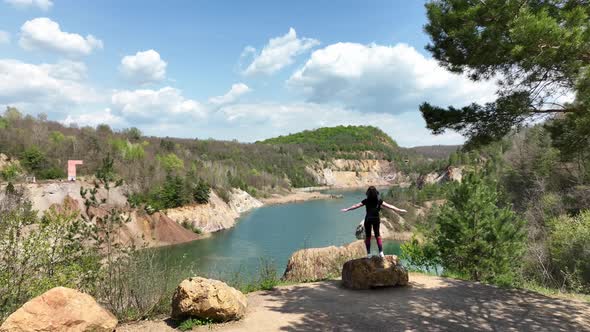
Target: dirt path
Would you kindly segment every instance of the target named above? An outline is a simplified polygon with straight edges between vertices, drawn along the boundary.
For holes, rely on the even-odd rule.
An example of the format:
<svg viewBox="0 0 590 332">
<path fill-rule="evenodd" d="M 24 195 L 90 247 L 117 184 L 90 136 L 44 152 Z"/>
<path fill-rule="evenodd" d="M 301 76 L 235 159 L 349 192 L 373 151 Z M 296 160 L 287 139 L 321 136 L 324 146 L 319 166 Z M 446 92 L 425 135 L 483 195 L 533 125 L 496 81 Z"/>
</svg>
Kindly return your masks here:
<svg viewBox="0 0 590 332">
<path fill-rule="evenodd" d="M 271 291 L 248 294 L 249 307 L 247 317 L 239 322 L 200 328 L 196 331 L 286 331 L 475 331 L 590 331 L 590 304 L 574 300 L 556 299 L 531 292 L 508 290 L 463 281 L 412 274 L 410 278 L 411 286 L 403 288 L 387 288 L 364 291 L 354 291 L 341 288 L 338 281 L 321 282 L 283 287 Z M 165 322 L 145 322 L 121 328 L 116 331 L 174 331 Z"/>
</svg>

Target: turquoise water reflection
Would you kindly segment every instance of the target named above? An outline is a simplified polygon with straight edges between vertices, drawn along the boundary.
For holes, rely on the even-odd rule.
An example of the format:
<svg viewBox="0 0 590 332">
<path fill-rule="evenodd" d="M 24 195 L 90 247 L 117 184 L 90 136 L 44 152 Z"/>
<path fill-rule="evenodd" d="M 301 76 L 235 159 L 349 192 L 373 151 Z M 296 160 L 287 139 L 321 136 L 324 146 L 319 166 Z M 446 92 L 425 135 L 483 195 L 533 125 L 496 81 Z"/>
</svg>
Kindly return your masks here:
<svg viewBox="0 0 590 332">
<path fill-rule="evenodd" d="M 223 279 L 229 278 L 236 273 L 247 276 L 255 275 L 261 258 L 271 261 L 279 273 L 283 272 L 289 258 L 294 251 L 305 248 L 347 244 L 355 240 L 354 232 L 357 225 L 364 216 L 364 210 L 360 209 L 343 214 L 340 209 L 358 202 L 364 198 L 364 191 L 338 191 L 344 198 L 331 200 L 320 200 L 281 205 L 266 206 L 252 211 L 242 216 L 234 228 L 216 233 L 209 238 L 188 243 L 157 249 L 161 260 L 173 264 L 180 264 L 193 271 L 188 272 Z M 373 242 L 373 251 L 377 247 Z"/>
</svg>

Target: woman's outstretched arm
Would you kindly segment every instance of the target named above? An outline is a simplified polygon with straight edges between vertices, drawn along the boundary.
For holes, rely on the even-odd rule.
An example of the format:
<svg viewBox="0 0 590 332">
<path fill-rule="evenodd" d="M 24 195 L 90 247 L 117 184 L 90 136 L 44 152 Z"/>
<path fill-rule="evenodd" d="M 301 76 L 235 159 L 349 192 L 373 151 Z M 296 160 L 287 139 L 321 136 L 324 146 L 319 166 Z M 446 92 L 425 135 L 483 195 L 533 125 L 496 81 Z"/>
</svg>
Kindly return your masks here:
<svg viewBox="0 0 590 332">
<path fill-rule="evenodd" d="M 357 209 L 363 206 L 364 205 L 361 201 L 360 203 L 358 203 L 348 208 L 341 209 L 342 212 L 346 212 L 348 211 Z"/>
<path fill-rule="evenodd" d="M 398 208 L 393 205 L 389 204 L 385 202 L 382 203 L 383 206 L 392 210 L 399 213 L 407 213 L 407 210 Z"/>
</svg>

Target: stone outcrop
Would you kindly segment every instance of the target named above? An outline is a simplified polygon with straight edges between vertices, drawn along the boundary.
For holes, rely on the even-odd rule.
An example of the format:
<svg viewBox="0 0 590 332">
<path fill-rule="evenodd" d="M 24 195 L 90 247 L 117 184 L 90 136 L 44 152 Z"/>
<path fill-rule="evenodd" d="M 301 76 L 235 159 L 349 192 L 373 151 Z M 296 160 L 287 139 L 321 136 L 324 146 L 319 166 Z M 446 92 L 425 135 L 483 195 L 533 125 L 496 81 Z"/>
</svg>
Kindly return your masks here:
<svg viewBox="0 0 590 332">
<path fill-rule="evenodd" d="M 26 303 L 19 309 L 9 316 L 6 320 L 0 327 L 0 331 L 5 332 L 57 332 L 61 331 L 76 332 L 81 331 L 104 332 L 113 332 L 118 322 L 116 318 L 110 312 L 98 305 L 96 301 L 91 296 L 72 289 L 61 287 L 56 287 L 33 299 Z"/>
<path fill-rule="evenodd" d="M 340 273 L 342 264 L 348 260 L 365 256 L 366 250 L 363 241 L 356 241 L 348 245 L 339 247 L 333 246 L 321 248 L 312 248 L 299 250 L 292 254 L 289 260 L 282 280 L 298 282 L 314 281 L 337 277 Z"/>
<path fill-rule="evenodd" d="M 210 233 L 215 232 L 233 227 L 240 214 L 263 205 L 263 203 L 254 198 L 244 191 L 237 189 L 233 189 L 231 193 L 229 203 L 222 200 L 215 192 L 211 192 L 209 203 L 205 204 L 195 204 L 167 210 L 165 212 L 167 216 L 178 223 L 187 223 L 191 225 L 195 228 L 199 228 L 204 233 Z"/>
<path fill-rule="evenodd" d="M 230 200 L 228 204 L 231 209 L 239 214 L 247 212 L 255 208 L 260 207 L 264 204 L 263 203 L 250 195 L 249 193 L 240 189 L 233 188 L 230 194 Z"/>
<path fill-rule="evenodd" d="M 363 258 L 347 261 L 342 268 L 342 282 L 344 287 L 354 289 L 367 289 L 375 287 L 394 286 L 398 285 L 403 286 L 408 285 L 408 273 L 402 266 L 398 264 L 398 258 L 394 255 L 387 255 L 383 258 L 379 257 Z"/>
<path fill-rule="evenodd" d="M 84 200 L 80 194 L 81 187 L 88 189 L 94 187 L 94 183 L 83 181 L 69 182 L 64 180 L 47 183 L 28 183 L 24 184 L 25 194 L 32 204 L 34 209 L 37 210 L 40 216 L 50 207 L 55 204 L 62 204 L 66 198 L 70 199 L 76 202 L 80 211 L 85 211 Z M 96 196 L 98 201 L 105 199 L 108 206 L 112 206 L 123 207 L 127 205 L 127 198 L 125 195 L 126 188 L 123 186 L 112 188 L 108 192 L 103 188 L 98 189 Z"/>
<path fill-rule="evenodd" d="M 186 279 L 179 284 L 173 296 L 172 303 L 172 317 L 176 319 L 182 319 L 190 317 L 195 317 L 203 319 L 210 319 L 216 322 L 223 322 L 242 318 L 245 314 L 247 306 L 247 299 L 241 292 L 220 281 L 198 277 L 195 277 Z"/>
<path fill-rule="evenodd" d="M 454 167 L 455 166 L 450 166 L 440 172 L 433 172 L 426 174 L 421 175 L 416 182 L 418 188 L 422 188 L 424 185 L 433 184 L 441 184 L 447 182 L 453 182 L 451 181 L 462 182 L 462 168 Z"/>
<path fill-rule="evenodd" d="M 385 186 L 397 183 L 407 182 L 406 177 L 396 170 L 393 163 L 386 160 L 365 159 L 359 160 L 336 159 L 329 161 L 319 161 L 315 164 L 306 167 L 306 171 L 313 176 L 316 182 L 321 185 L 344 188 L 349 187 L 362 187 L 371 185 L 380 186 Z"/>
</svg>

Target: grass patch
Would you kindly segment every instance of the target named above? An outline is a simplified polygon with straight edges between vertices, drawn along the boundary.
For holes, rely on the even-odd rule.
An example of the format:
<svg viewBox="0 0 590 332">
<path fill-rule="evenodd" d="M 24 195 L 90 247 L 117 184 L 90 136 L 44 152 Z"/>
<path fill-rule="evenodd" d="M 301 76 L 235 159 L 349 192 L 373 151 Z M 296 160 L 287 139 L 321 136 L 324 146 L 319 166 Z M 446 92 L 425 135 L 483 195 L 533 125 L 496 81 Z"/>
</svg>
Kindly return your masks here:
<svg viewBox="0 0 590 332">
<path fill-rule="evenodd" d="M 521 286 L 521 288 L 541 294 L 546 296 L 553 297 L 578 300 L 590 303 L 590 294 L 585 294 L 570 292 L 564 292 L 557 289 L 545 287 L 533 282 L 524 282 Z"/>
<path fill-rule="evenodd" d="M 196 327 L 201 326 L 205 326 L 210 325 L 214 323 L 211 319 L 191 318 L 190 318 L 183 321 L 179 324 L 177 328 L 182 331 L 187 331 L 191 330 Z"/>
<path fill-rule="evenodd" d="M 261 290 L 271 290 L 281 283 L 277 270 L 272 260 L 261 257 L 257 271 L 257 277 L 249 280 L 244 274 L 246 273 L 240 270 L 236 272 L 227 280 L 225 282 L 244 293 L 248 293 Z"/>
</svg>

